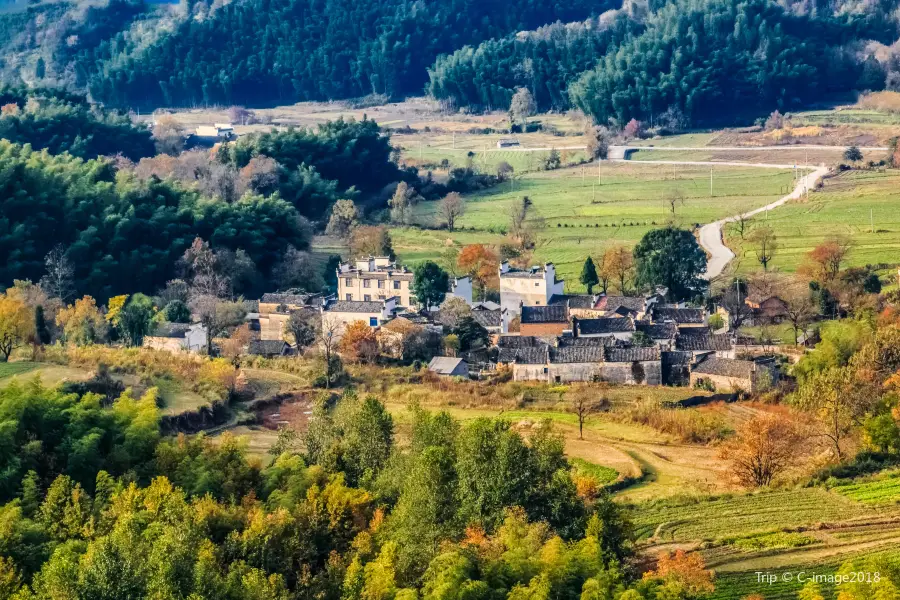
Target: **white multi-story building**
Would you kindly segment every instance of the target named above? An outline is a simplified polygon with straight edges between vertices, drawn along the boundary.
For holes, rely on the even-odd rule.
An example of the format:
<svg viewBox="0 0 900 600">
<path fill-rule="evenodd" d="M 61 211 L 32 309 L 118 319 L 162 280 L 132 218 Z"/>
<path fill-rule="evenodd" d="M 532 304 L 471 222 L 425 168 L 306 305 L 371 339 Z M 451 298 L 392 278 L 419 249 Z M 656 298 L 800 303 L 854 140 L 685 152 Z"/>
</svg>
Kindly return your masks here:
<svg viewBox="0 0 900 600">
<path fill-rule="evenodd" d="M 563 295 L 564 280 L 557 280 L 554 263 L 546 263 L 543 267 L 535 266 L 527 270 L 512 269 L 506 261 L 500 264 L 499 272 L 500 286 L 501 308 L 507 310 L 510 314 L 515 316 L 520 314 L 520 306 L 547 306 L 554 295 Z"/>
<path fill-rule="evenodd" d="M 412 288 L 414 277 L 413 273 L 405 267 L 399 266 L 388 257 L 370 257 L 350 263 L 341 263 L 337 269 L 338 287 L 337 299 L 344 301 L 359 301 L 364 302 L 381 301 L 395 296 L 399 306 L 415 307 L 418 303 Z M 462 298 L 471 305 L 472 301 L 472 283 L 469 277 L 451 279 L 448 295 Z"/>
</svg>

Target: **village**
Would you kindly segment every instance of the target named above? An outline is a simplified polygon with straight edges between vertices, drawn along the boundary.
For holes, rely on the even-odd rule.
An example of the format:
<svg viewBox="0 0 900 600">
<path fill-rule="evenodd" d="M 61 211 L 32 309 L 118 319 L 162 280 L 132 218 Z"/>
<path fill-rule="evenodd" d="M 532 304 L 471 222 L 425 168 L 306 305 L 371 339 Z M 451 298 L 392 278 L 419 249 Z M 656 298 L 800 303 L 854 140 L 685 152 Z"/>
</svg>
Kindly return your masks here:
<svg viewBox="0 0 900 600">
<path fill-rule="evenodd" d="M 629 385 L 690 386 L 723 393 L 746 394 L 760 392 L 777 382 L 779 373 L 771 347 L 728 330 L 728 311 L 720 306 L 712 314 L 707 308 L 667 302 L 665 287 L 646 295 L 566 294 L 552 263 L 517 270 L 504 261 L 499 268 L 499 301 L 473 301 L 473 284 L 469 276 L 451 278 L 444 302 L 438 307 L 423 308 L 413 293 L 413 272 L 387 257 L 370 257 L 338 265 L 336 294 L 280 292 L 264 294 L 246 318 L 251 337 L 245 347 L 246 354 L 270 357 L 292 355 L 304 350 L 292 344 L 290 321 L 293 314 L 314 322 L 338 348 L 347 328 L 368 329 L 378 341 L 378 352 L 400 359 L 403 338 L 415 331 L 443 337 L 460 318 L 470 317 L 485 332 L 484 340 L 463 351 L 447 347 L 430 361 L 427 368 L 440 375 L 477 378 L 509 371 L 513 380 L 553 383 L 600 382 Z M 200 352 L 207 348 L 207 333 L 202 324 L 160 324 L 145 339 L 144 346 L 167 350 Z M 784 303 L 776 296 L 764 298 L 749 295 L 744 299 L 749 320 L 776 322 L 784 317 Z"/>
</svg>

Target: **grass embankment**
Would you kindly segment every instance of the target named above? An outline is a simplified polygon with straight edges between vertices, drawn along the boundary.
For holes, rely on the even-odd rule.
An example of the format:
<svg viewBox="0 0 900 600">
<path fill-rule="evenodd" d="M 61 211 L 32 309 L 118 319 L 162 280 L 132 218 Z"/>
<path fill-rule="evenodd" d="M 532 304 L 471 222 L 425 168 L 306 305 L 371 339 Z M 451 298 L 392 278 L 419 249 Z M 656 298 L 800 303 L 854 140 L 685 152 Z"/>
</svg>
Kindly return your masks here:
<svg viewBox="0 0 900 600">
<path fill-rule="evenodd" d="M 588 164 L 583 176 L 581 167 L 529 174 L 514 182 L 468 196 L 466 213 L 459 221 L 460 230 L 454 231 L 393 227 L 391 236 L 400 261 L 410 263 L 437 257 L 448 246 L 460 246 L 473 243 L 500 244 L 506 231 L 510 206 L 526 195 L 532 200 L 535 213 L 544 220 L 534 261 L 553 261 L 560 276 L 567 278 L 571 291 L 581 291 L 577 278 L 586 255 L 597 257 L 608 247 L 618 244 L 633 246 L 647 231 L 664 225 L 672 216 L 666 196 L 675 193 L 684 197 L 676 206 L 676 221 L 684 225 L 708 222 L 765 204 L 781 197 L 793 182 L 793 174 L 787 170 L 717 166 L 713 168 L 713 192 L 710 196 L 710 167 L 678 166 L 674 170 L 667 165 L 644 165 L 637 163 L 611 163 L 600 166 L 600 184 L 596 167 Z M 416 221 L 431 227 L 436 221 L 437 202 L 418 204 L 415 214 Z"/>
<path fill-rule="evenodd" d="M 900 213 L 900 170 L 891 169 L 883 171 L 848 171 L 825 180 L 824 188 L 809 194 L 809 198 L 789 203 L 752 220 L 752 227 L 768 226 L 774 228 L 779 246 L 770 267 L 793 273 L 801 265 L 807 253 L 828 237 L 836 235 L 847 236 L 852 240 L 853 246 L 847 258 L 847 266 L 863 266 L 869 264 L 895 264 L 900 262 Z M 759 269 L 752 244 L 727 231 L 728 239 L 738 258 L 734 266 L 740 273 Z"/>
</svg>

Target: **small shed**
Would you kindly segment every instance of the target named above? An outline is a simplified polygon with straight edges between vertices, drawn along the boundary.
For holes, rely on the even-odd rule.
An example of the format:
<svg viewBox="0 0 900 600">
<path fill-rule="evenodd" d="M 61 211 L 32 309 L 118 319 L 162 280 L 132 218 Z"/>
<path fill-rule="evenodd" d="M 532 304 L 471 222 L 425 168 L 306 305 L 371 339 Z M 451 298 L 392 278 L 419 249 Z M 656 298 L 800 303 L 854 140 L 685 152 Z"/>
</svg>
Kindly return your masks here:
<svg viewBox="0 0 900 600">
<path fill-rule="evenodd" d="M 252 356 L 260 356 L 270 358 L 280 356 L 284 356 L 290 353 L 290 347 L 284 340 L 255 340 L 250 342 L 248 349 L 248 354 Z"/>
<path fill-rule="evenodd" d="M 437 374 L 447 376 L 451 376 L 468 377 L 469 373 L 468 363 L 464 360 L 460 358 L 448 357 L 434 357 L 428 365 L 428 370 Z"/>
</svg>

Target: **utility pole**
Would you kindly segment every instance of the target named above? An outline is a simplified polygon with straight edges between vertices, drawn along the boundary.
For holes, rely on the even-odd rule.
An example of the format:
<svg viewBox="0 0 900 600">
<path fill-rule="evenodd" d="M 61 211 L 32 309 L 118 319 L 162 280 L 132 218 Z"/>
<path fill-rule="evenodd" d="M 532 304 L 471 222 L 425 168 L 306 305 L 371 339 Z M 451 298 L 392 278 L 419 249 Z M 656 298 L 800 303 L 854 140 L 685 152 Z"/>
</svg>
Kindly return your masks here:
<svg viewBox="0 0 900 600">
<path fill-rule="evenodd" d="M 713 170 L 711 167 L 710 172 L 710 197 L 713 197 Z"/>
<path fill-rule="evenodd" d="M 601 159 L 598 157 L 597 161 L 598 165 L 598 184 L 602 185 L 601 172 Z"/>
<path fill-rule="evenodd" d="M 582 174 L 582 179 L 583 185 L 585 182 L 585 168 L 582 164 L 582 170 L 581 168 Z"/>
<path fill-rule="evenodd" d="M 592 204 L 596 199 L 596 184 L 592 184 Z"/>
<path fill-rule="evenodd" d="M 456 133 L 454 130 L 453 134 L 452 143 L 452 147 L 455 151 L 456 147 L 455 143 L 456 139 Z"/>
</svg>

